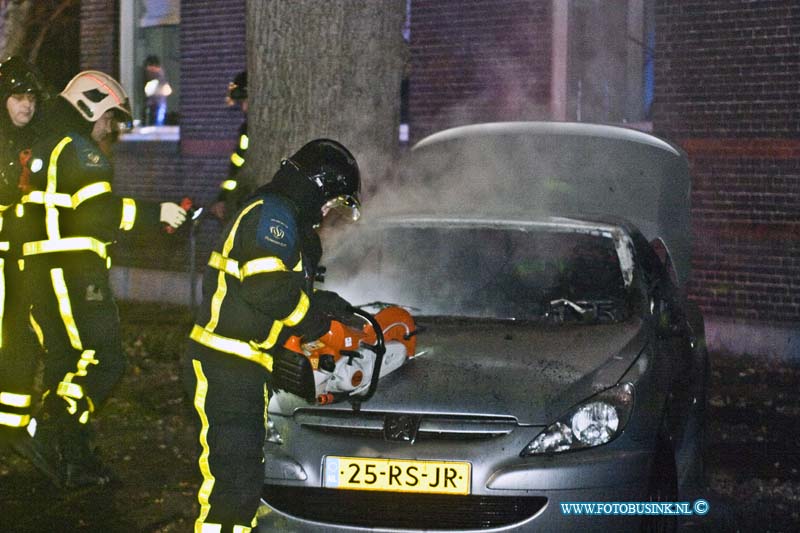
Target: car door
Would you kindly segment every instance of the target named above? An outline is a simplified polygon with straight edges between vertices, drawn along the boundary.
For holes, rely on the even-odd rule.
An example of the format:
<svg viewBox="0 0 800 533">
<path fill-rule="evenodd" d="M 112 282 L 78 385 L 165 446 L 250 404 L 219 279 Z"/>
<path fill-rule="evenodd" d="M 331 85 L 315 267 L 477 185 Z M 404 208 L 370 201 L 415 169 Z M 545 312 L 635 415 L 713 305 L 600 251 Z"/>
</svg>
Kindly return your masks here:
<svg viewBox="0 0 800 533">
<path fill-rule="evenodd" d="M 657 252 L 658 248 L 642 239 L 637 242 L 637 254 L 640 256 L 648 286 L 648 293 L 653 311 L 656 350 L 660 355 L 668 360 L 669 376 L 669 388 L 666 399 L 665 421 L 670 435 L 676 439 L 680 439 L 693 401 L 693 384 L 696 377 L 693 373 L 693 352 L 690 329 L 687 323 L 685 308 L 674 278 L 670 274 L 669 267 Z M 655 239 L 654 243 L 659 243 L 661 239 Z M 668 263 L 668 255 L 664 256 Z"/>
</svg>

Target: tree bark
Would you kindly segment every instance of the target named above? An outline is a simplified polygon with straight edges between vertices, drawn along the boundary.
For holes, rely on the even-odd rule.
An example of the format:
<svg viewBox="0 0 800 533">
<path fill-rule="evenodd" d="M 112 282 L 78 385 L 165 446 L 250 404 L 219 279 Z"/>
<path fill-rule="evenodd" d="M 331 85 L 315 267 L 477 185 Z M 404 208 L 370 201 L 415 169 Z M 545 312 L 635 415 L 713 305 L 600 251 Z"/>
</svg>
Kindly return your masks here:
<svg viewBox="0 0 800 533">
<path fill-rule="evenodd" d="M 256 183 L 261 184 L 270 180 L 280 161 L 308 141 L 320 137 L 332 138 L 341 142 L 355 154 L 362 172 L 362 188 L 367 195 L 388 177 L 398 156 L 399 96 L 403 67 L 407 52 L 401 33 L 405 17 L 406 0 L 247 0 L 248 91 L 249 95 L 248 125 L 251 142 L 248 166 Z"/>
<path fill-rule="evenodd" d="M 36 63 L 40 49 L 46 37 L 48 32 L 58 18 L 61 17 L 66 10 L 78 4 L 79 0 L 61 0 L 59 4 L 54 8 L 53 12 L 49 14 L 46 21 L 43 25 L 35 39 L 29 55 L 29 59 L 32 63 Z"/>
<path fill-rule="evenodd" d="M 0 60 L 4 59 L 9 56 L 16 55 L 20 53 L 24 44 L 28 28 L 32 5 L 32 0 L 5 0 L 0 3 Z"/>
</svg>

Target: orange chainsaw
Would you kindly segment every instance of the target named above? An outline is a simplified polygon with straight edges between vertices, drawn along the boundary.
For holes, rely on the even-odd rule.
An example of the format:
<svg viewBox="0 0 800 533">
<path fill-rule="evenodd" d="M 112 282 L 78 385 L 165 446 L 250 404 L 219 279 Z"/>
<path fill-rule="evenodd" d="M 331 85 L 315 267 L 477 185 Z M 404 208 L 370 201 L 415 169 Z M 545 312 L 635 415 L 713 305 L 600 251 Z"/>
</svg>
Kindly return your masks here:
<svg viewBox="0 0 800 533">
<path fill-rule="evenodd" d="M 388 305 L 374 315 L 353 306 L 348 311 L 365 322 L 361 329 L 337 320 L 332 320 L 329 332 L 314 342 L 303 343 L 299 337 L 293 336 L 287 339 L 284 346 L 288 351 L 275 354 L 273 369 L 274 387 L 293 393 L 318 404 L 326 404 L 349 400 L 356 408 L 374 394 L 380 378 L 396 370 L 415 355 L 417 329 L 413 318 L 409 312 L 398 306 Z"/>
</svg>

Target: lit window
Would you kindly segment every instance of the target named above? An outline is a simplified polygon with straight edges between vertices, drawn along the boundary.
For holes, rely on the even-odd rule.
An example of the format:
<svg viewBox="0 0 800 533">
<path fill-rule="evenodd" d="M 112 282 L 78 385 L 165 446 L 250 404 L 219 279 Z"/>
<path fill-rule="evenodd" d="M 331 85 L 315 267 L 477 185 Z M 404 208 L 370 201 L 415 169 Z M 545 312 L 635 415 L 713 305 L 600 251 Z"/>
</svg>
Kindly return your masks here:
<svg viewBox="0 0 800 533">
<path fill-rule="evenodd" d="M 629 0 L 622 2 L 598 2 L 594 0 L 574 0 L 559 11 L 563 40 L 555 43 L 561 53 L 554 53 L 554 60 L 562 63 L 560 83 L 554 91 L 554 99 L 563 103 L 556 118 L 583 122 L 624 123 L 648 130 L 653 96 L 654 16 L 654 0 Z"/>
<path fill-rule="evenodd" d="M 180 0 L 143 0 L 136 2 L 120 2 L 120 79 L 131 97 L 134 131 L 124 136 L 128 140 L 152 139 L 159 140 L 177 140 L 179 135 L 178 124 L 180 93 L 180 51 L 179 44 L 180 16 Z"/>
</svg>

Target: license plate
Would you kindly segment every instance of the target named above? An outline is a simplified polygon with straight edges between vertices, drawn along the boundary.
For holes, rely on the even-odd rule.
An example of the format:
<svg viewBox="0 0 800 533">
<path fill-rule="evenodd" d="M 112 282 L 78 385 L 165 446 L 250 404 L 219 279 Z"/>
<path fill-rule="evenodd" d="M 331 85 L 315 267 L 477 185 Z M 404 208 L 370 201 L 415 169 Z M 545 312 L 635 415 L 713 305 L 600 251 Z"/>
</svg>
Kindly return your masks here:
<svg viewBox="0 0 800 533">
<path fill-rule="evenodd" d="M 466 495 L 470 493 L 471 481 L 471 464 L 466 462 L 446 461 L 427 461 L 396 459 L 383 459 L 328 456 L 324 460 L 323 487 L 356 490 L 454 494 Z"/>
</svg>

